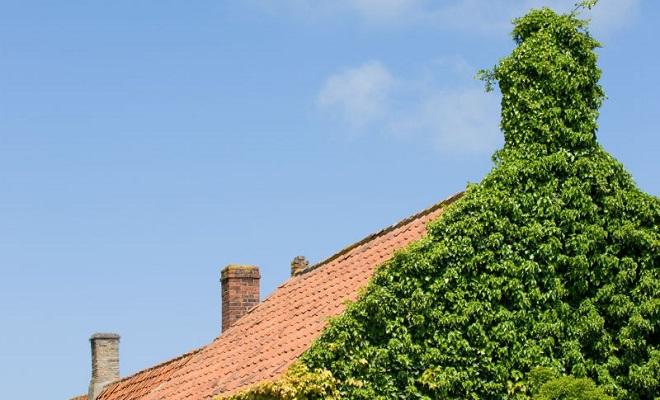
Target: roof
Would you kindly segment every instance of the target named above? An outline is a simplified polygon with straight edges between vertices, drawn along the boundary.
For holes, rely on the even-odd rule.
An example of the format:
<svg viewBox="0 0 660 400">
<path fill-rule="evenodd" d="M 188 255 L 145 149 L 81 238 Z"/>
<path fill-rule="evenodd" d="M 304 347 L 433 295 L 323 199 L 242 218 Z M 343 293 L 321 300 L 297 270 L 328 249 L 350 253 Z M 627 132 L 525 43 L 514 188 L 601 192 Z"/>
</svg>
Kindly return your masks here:
<svg viewBox="0 0 660 400">
<path fill-rule="evenodd" d="M 329 318 L 340 314 L 345 308 L 346 300 L 356 300 L 359 289 L 365 286 L 377 267 L 392 257 L 396 251 L 425 236 L 427 223 L 437 218 L 448 204 L 460 197 L 459 193 L 402 221 L 349 246 L 318 264 L 308 267 L 300 274 L 292 277 L 212 342 L 201 348 L 113 383 L 103 391 L 97 400 L 196 400 L 209 399 L 217 395 L 229 395 L 260 382 L 277 378 L 305 351 L 324 329 Z"/>
<path fill-rule="evenodd" d="M 135 374 L 108 386 L 96 400 L 112 399 L 117 400 L 141 399 L 170 379 L 175 373 L 186 365 L 201 349 L 197 349 L 158 365 L 141 371 Z"/>
</svg>

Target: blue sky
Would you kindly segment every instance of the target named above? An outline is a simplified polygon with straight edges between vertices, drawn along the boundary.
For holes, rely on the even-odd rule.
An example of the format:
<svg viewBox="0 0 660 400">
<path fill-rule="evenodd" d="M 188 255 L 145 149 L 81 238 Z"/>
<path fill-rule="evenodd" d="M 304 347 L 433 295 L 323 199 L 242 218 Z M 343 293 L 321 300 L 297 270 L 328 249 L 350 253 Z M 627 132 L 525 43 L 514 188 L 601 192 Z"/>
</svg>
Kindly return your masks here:
<svg viewBox="0 0 660 400">
<path fill-rule="evenodd" d="M 366 235 L 434 203 L 478 180 L 491 168 L 490 154 L 503 142 L 497 127 L 499 95 L 483 93 L 481 83 L 472 80 L 477 69 L 492 66 L 512 49 L 509 20 L 533 6 L 547 4 L 566 11 L 574 1 L 482 0 L 311 0 L 177 1 L 173 0 L 21 1 L 0 0 L 0 371 L 5 398 L 63 399 L 86 391 L 90 374 L 89 335 L 100 330 L 122 334 L 122 374 L 128 374 L 209 342 L 219 332 L 219 269 L 230 262 L 260 265 L 264 297 L 288 277 L 290 260 L 301 253 L 314 263 Z M 609 97 L 601 112 L 599 138 L 604 147 L 624 163 L 642 189 L 655 195 L 660 194 L 658 116 L 660 105 L 658 44 L 660 3 L 648 0 L 603 0 L 593 14 L 594 33 L 605 45 L 599 50 L 604 86 Z"/>
</svg>

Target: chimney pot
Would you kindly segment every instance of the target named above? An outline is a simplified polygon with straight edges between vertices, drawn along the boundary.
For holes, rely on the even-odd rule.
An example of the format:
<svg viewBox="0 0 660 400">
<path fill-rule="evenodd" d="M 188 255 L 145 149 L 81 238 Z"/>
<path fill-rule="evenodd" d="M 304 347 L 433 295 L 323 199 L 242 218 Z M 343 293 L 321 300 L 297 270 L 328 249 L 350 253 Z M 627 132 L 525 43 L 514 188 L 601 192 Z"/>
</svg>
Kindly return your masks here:
<svg viewBox="0 0 660 400">
<path fill-rule="evenodd" d="M 222 331 L 229 329 L 234 323 L 260 302 L 260 273 L 258 267 L 249 265 L 229 265 L 224 268 L 221 273 L 222 317 Z"/>
<path fill-rule="evenodd" d="M 291 276 L 295 276 L 301 274 L 309 265 L 309 263 L 304 256 L 297 256 L 292 260 L 291 265 Z"/>
<path fill-rule="evenodd" d="M 89 400 L 95 400 L 107 385 L 119 379 L 120 375 L 119 366 L 119 349 L 120 335 L 112 333 L 96 333 L 90 337 L 92 360 L 92 375 L 89 388 L 88 396 Z"/>
</svg>

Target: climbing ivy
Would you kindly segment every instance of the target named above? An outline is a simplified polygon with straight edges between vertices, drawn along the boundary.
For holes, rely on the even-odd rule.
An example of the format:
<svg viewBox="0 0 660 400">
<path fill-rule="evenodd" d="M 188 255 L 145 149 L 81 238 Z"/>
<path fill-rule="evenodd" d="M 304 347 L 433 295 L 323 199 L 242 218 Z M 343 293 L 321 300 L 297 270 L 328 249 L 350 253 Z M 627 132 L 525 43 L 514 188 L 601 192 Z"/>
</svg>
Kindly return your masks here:
<svg viewBox="0 0 660 400">
<path fill-rule="evenodd" d="M 241 392 L 229 397 L 232 400 L 342 400 L 336 388 L 336 381 L 329 371 L 321 369 L 311 370 L 303 364 L 299 363 L 295 363 L 289 368 L 284 376 L 274 381 L 269 381 L 263 382 L 252 387 L 247 391 Z"/>
<path fill-rule="evenodd" d="M 604 393 L 603 389 L 597 386 L 591 379 L 585 378 L 576 378 L 572 376 L 557 376 L 556 372 L 548 368 L 539 367 L 531 371 L 529 375 L 529 379 L 530 389 L 533 394 L 533 400 L 613 400 L 613 398 Z"/>
<path fill-rule="evenodd" d="M 350 305 L 345 313 L 333 321 L 301 360 L 308 370 L 324 374 L 342 399 L 528 399 L 536 394 L 530 371 L 540 366 L 568 379 L 592 379 L 599 387 L 590 398 L 639 399 L 654 399 L 660 394 L 660 200 L 639 190 L 621 164 L 601 148 L 596 139 L 598 110 L 604 99 L 595 50 L 599 45 L 587 32 L 587 23 L 577 17 L 577 11 L 562 16 L 544 7 L 514 21 L 513 38 L 518 46 L 490 71 L 481 72 L 489 85 L 497 84 L 502 94 L 501 127 L 505 137 L 505 146 L 494 154 L 494 169 L 478 184 L 468 186 L 465 195 L 429 226 L 428 236 L 399 253 L 379 269 L 357 302 Z M 540 399 L 547 399 L 556 384 L 541 389 Z M 303 397 L 244 397 L 240 399 L 283 398 L 307 398 Z"/>
</svg>

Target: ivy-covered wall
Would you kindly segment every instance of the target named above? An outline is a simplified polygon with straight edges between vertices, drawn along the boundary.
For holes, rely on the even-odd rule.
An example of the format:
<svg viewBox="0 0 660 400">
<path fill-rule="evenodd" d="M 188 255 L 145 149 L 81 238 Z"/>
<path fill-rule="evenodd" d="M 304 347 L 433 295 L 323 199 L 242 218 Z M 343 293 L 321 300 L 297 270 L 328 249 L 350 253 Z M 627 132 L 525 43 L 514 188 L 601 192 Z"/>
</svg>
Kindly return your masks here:
<svg viewBox="0 0 660 400">
<path fill-rule="evenodd" d="M 303 387 L 294 388 L 289 397 L 277 394 L 274 383 L 261 387 L 261 392 L 244 393 L 240 399 L 311 399 L 321 398 L 370 399 L 528 399 L 536 391 L 530 372 L 540 367 L 571 379 L 590 378 L 598 385 L 593 398 L 650 399 L 660 395 L 660 200 L 639 190 L 623 166 L 599 146 L 596 140 L 598 110 L 604 98 L 594 49 L 600 45 L 586 32 L 587 24 L 574 14 L 560 15 L 547 8 L 532 11 L 515 22 L 513 37 L 518 47 L 491 71 L 481 73 L 489 85 L 498 84 L 502 94 L 502 128 L 506 145 L 494 155 L 494 168 L 480 183 L 469 187 L 464 196 L 430 226 L 428 237 L 401 252 L 379 270 L 359 300 L 333 322 L 300 361 L 305 374 L 321 377 L 321 389 L 306 394 Z"/>
</svg>

